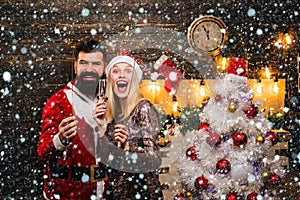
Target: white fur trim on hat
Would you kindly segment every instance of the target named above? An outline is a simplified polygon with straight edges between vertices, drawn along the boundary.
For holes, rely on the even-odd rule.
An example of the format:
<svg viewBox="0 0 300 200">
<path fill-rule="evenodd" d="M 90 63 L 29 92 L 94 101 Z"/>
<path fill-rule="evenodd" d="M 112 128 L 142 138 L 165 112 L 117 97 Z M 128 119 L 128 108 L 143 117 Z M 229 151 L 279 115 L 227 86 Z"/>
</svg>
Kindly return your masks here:
<svg viewBox="0 0 300 200">
<path fill-rule="evenodd" d="M 126 63 L 132 66 L 134 69 L 137 75 L 139 81 L 141 81 L 143 73 L 138 63 L 132 58 L 128 56 L 124 55 L 120 56 L 117 56 L 112 59 L 107 66 L 105 71 L 107 75 L 108 75 L 112 67 L 118 63 Z"/>
</svg>

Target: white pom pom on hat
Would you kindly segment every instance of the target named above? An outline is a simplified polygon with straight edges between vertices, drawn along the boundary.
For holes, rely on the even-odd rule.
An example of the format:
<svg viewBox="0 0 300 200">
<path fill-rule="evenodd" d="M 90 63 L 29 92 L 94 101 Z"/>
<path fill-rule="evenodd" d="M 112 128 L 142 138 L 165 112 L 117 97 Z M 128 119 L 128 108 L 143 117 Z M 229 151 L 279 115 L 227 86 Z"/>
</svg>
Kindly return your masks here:
<svg viewBox="0 0 300 200">
<path fill-rule="evenodd" d="M 245 72 L 246 71 L 242 68 L 238 68 L 236 71 L 238 75 L 239 75 Z"/>
<path fill-rule="evenodd" d="M 105 71 L 107 75 L 108 75 L 112 67 L 118 63 L 126 63 L 132 66 L 137 75 L 139 81 L 141 81 L 143 73 L 139 65 L 132 57 L 125 55 L 120 55 L 122 56 L 117 56 L 111 59 L 111 60 L 107 66 Z"/>
</svg>

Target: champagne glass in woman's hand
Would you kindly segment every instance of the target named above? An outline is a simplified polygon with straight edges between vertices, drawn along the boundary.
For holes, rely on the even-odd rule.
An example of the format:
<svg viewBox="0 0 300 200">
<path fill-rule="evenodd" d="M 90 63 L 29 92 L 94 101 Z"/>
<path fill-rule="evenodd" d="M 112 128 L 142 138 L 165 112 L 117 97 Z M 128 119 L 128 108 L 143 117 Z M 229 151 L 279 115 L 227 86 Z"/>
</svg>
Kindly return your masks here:
<svg viewBox="0 0 300 200">
<path fill-rule="evenodd" d="M 105 78 L 103 79 L 99 79 L 98 90 L 98 94 L 99 102 L 107 102 L 108 99 L 105 93 L 106 89 L 106 80 Z"/>
<path fill-rule="evenodd" d="M 106 114 L 107 112 L 107 102 L 108 98 L 105 96 L 106 80 L 107 79 L 100 79 L 99 82 L 99 87 L 97 97 L 98 95 L 99 100 L 96 104 L 96 106 L 93 113 L 93 116 L 95 120 L 98 124 L 98 125 L 103 126 L 107 124 Z"/>
</svg>

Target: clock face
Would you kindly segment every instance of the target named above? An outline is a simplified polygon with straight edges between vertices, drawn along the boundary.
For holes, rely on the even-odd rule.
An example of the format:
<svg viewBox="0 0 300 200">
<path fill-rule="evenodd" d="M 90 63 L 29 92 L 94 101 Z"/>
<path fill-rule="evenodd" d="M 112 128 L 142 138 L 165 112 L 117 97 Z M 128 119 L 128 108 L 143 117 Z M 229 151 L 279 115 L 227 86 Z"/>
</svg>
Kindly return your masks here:
<svg viewBox="0 0 300 200">
<path fill-rule="evenodd" d="M 189 28 L 188 35 L 188 41 L 192 48 L 196 51 L 203 51 L 208 52 L 212 54 L 221 49 L 224 45 L 227 39 L 227 31 L 226 26 L 223 21 L 220 20 L 220 19 L 213 16 L 206 16 L 199 18 L 194 21 Z"/>
</svg>

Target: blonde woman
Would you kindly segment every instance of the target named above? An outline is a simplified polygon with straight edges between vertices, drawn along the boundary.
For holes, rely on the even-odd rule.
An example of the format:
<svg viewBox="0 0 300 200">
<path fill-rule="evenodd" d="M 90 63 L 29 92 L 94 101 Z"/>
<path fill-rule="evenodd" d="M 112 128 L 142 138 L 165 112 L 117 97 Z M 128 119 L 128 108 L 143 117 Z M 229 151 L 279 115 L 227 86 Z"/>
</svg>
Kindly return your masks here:
<svg viewBox="0 0 300 200">
<path fill-rule="evenodd" d="M 157 171 L 161 163 L 161 159 L 158 152 L 158 148 L 155 141 L 159 128 L 159 118 L 157 110 L 148 100 L 144 99 L 139 89 L 139 84 L 142 78 L 142 71 L 134 58 L 126 55 L 113 57 L 106 69 L 107 79 L 107 84 L 106 93 L 108 101 L 100 101 L 96 105 L 93 116 L 98 125 L 99 142 L 98 145 L 101 162 L 118 171 L 112 180 L 111 185 L 111 190 L 105 191 L 115 199 L 163 199 L 161 187 L 158 177 Z"/>
</svg>

